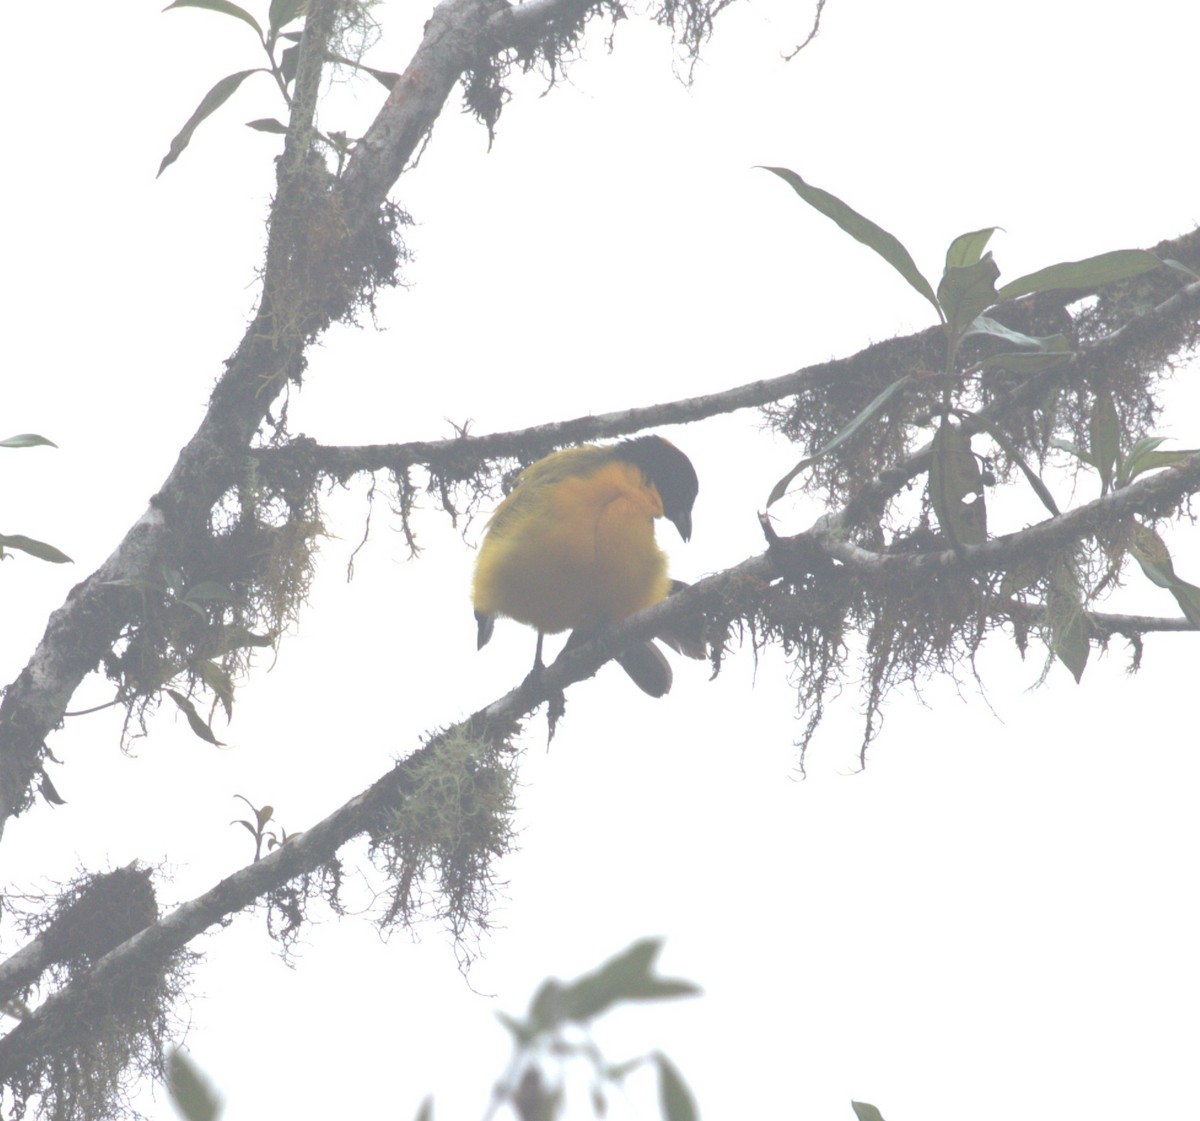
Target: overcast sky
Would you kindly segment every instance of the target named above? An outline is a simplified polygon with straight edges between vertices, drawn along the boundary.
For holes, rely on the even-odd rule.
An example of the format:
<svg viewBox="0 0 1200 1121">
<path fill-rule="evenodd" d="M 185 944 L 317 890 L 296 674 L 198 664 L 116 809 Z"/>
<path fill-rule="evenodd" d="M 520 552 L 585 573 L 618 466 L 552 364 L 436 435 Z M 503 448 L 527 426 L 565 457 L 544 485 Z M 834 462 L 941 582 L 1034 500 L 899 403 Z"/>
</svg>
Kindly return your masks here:
<svg viewBox="0 0 1200 1121">
<path fill-rule="evenodd" d="M 501 868 L 507 887 L 465 980 L 447 934 L 434 924 L 383 943 L 365 914 L 310 927 L 289 970 L 254 913 L 203 939 L 187 1044 L 228 1100 L 226 1117 L 411 1116 L 430 1092 L 440 1118 L 479 1117 L 508 1052 L 493 1010 L 520 1012 L 543 976 L 576 976 L 645 934 L 667 937 L 661 969 L 704 986 L 703 998 L 614 1015 L 598 1038 L 614 1060 L 658 1046 L 677 1062 L 708 1118 L 850 1119 L 849 1099 L 873 1101 L 890 1121 L 1151 1117 L 1187 1111 L 1198 1045 L 1195 636 L 1152 636 L 1138 677 L 1119 641 L 1075 684 L 1060 665 L 1037 690 L 1042 656 L 993 639 L 978 663 L 988 691 L 938 680 L 892 699 L 865 773 L 856 773 L 861 721 L 853 682 L 833 708 L 800 782 L 794 740 L 799 728 L 782 657 L 736 652 L 715 682 L 696 664 L 678 665 L 670 698 L 646 699 L 612 666 L 569 692 L 567 718 L 548 754 L 542 719 L 527 725 L 516 852 Z M 668 36 L 636 19 L 621 23 L 610 55 L 598 35 L 558 89 L 518 78 L 490 154 L 485 131 L 451 103 L 420 163 L 394 195 L 412 213 L 410 286 L 381 298 L 377 324 L 329 331 L 289 409 L 292 429 L 333 444 L 440 438 L 465 421 L 483 433 L 707 392 L 790 371 L 929 324 L 929 308 L 898 277 L 754 165 L 788 165 L 893 231 L 933 277 L 953 235 L 993 224 L 1002 274 L 1183 234 L 1200 218 L 1192 136 L 1198 9 L 1166 0 L 1121 7 L 1048 0 L 1005 5 L 828 0 L 821 36 L 789 65 L 779 57 L 807 34 L 811 11 L 794 2 L 740 4 L 724 14 L 690 88 L 676 80 Z M 157 163 L 204 91 L 223 74 L 257 64 L 246 27 L 210 12 L 71 3 L 7 12 L 12 57 L 2 77 L 10 127 L 4 432 L 41 431 L 61 447 L 4 454 L 4 529 L 51 541 L 77 561 L 57 569 L 21 557 L 3 566 L 3 681 L 15 678 L 64 594 L 108 555 L 165 476 L 252 311 L 278 140 L 241 125 L 280 112 L 268 80 L 247 84 L 157 182 Z M 28 889 L 135 860 L 166 863 L 165 903 L 189 899 L 251 858 L 235 793 L 273 806 L 289 832 L 314 823 L 440 727 L 502 694 L 527 671 L 534 636 L 511 622 L 477 655 L 467 594 L 479 524 L 463 535 L 432 511 L 421 518 L 423 553 L 414 563 L 383 504 L 348 585 L 345 562 L 364 531 L 364 484 L 329 496 L 330 532 L 308 613 L 243 687 L 221 751 L 201 742 L 166 708 L 126 756 L 112 712 L 74 719 L 51 741 L 63 808 L 40 805 L 10 825 L 0 857 L 5 882 Z M 693 580 L 763 549 L 756 511 L 798 454 L 747 413 L 668 432 L 694 460 L 702 483 L 691 544 L 661 531 L 676 575 Z M 386 2 L 373 66 L 402 70 L 428 11 Z M 384 96 L 376 83 L 340 78 L 320 123 L 359 133 Z M 1195 368 L 1182 372 L 1158 433 L 1200 446 Z M 1173 616 L 1171 597 L 1131 579 L 1122 606 Z M 1200 540 L 1190 527 L 1172 537 L 1180 573 L 1200 583 Z M 779 506 L 781 532 L 806 528 L 821 508 L 791 499 Z M 650 1086 L 635 1082 L 618 1116 L 654 1116 Z M 350 876 L 351 899 L 365 909 L 380 879 Z M 86 681 L 72 709 L 109 700 L 105 682 Z M 175 1116 L 161 1092 L 141 1102 L 154 1121 Z M 1061 503 L 1087 501 L 1095 492 L 1056 481 Z"/>
</svg>

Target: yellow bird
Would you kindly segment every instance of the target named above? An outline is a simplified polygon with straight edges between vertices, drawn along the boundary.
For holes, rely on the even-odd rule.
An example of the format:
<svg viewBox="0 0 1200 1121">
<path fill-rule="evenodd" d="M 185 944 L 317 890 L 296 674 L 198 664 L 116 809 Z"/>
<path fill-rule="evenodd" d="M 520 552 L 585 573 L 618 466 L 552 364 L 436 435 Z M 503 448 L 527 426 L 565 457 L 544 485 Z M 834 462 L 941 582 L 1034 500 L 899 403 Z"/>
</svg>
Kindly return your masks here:
<svg viewBox="0 0 1200 1121">
<path fill-rule="evenodd" d="M 608 446 L 584 445 L 555 452 L 526 468 L 491 518 L 474 567 L 473 600 L 480 649 L 491 639 L 496 615 L 509 617 L 538 629 L 535 670 L 541 667 L 543 634 L 572 630 L 568 646 L 590 639 L 603 628 L 663 599 L 674 588 L 667 572 L 667 558 L 655 541 L 653 520 L 664 516 L 675 525 L 685 542 L 691 537 L 691 511 L 698 492 L 698 478 L 688 457 L 662 436 L 643 436 Z M 658 698 L 670 690 L 673 675 L 663 653 L 649 640 L 619 655 L 617 660 L 643 691 Z M 688 656 L 704 657 L 703 644 L 695 638 L 659 636 Z"/>
</svg>

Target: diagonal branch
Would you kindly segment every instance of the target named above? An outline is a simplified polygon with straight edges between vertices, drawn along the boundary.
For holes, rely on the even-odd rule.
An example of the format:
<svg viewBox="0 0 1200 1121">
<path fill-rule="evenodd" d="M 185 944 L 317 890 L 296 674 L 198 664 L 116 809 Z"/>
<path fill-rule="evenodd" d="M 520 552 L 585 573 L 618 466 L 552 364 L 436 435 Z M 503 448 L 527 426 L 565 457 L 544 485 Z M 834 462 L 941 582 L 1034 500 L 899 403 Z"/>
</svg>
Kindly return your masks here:
<svg viewBox="0 0 1200 1121">
<path fill-rule="evenodd" d="M 313 157 L 313 118 L 321 68 L 340 5 L 334 0 L 312 3 L 301 43 L 294 107 L 273 201 L 260 307 L 212 394 L 208 411 L 143 516 L 131 527 L 107 561 L 72 590 L 64 604 L 54 612 L 32 657 L 0 702 L 0 833 L 9 817 L 27 808 L 40 775 L 46 738 L 59 723 L 77 686 L 139 616 L 141 595 L 136 589 L 153 582 L 180 531 L 207 524 L 215 502 L 242 477 L 245 455 L 278 393 L 302 372 L 306 346 L 333 320 L 347 313 L 353 293 L 343 284 L 331 292 L 311 279 L 313 258 L 340 260 L 379 219 L 379 206 L 437 117 L 462 71 L 537 38 L 564 20 L 581 20 L 597 9 L 594 0 L 536 0 L 513 10 L 502 0 L 449 0 L 439 5 L 410 64 L 346 170 L 345 180 L 332 189 L 323 164 Z M 304 204 L 328 190 L 340 208 L 337 246 L 313 240 Z"/>
<path fill-rule="evenodd" d="M 341 846 L 356 835 L 378 831 L 383 820 L 395 822 L 406 797 L 414 792 L 422 763 L 464 734 L 488 752 L 509 741 L 527 715 L 572 684 L 594 674 L 602 664 L 631 643 L 648 639 L 693 614 L 733 598 L 745 587 L 796 578 L 799 569 L 812 573 L 814 551 L 844 564 L 856 579 L 869 583 L 956 567 L 967 570 L 998 569 L 1033 552 L 1058 547 L 1083 537 L 1116 518 L 1161 511 L 1200 491 L 1200 456 L 1196 456 L 1070 512 L 985 545 L 934 553 L 885 555 L 870 552 L 835 537 L 826 528 L 838 518 L 823 518 L 805 533 L 774 541 L 767 551 L 706 579 L 621 622 L 599 639 L 564 651 L 551 666 L 458 724 L 443 731 L 313 827 L 293 837 L 269 855 L 235 873 L 114 949 L 84 978 L 53 994 L 0 1043 L 0 1076 L 18 1068 L 54 1038 L 59 1025 L 77 1013 L 80 1004 L 95 987 L 121 984 L 131 966 L 164 960 L 203 931 L 332 860 Z M 1094 615 L 1099 631 L 1137 633 L 1147 630 L 1193 630 L 1185 621 L 1122 616 Z M 996 604 L 996 611 L 1011 614 L 1015 604 Z M 9 967 L 19 973 L 28 962 L 15 962 Z"/>
</svg>

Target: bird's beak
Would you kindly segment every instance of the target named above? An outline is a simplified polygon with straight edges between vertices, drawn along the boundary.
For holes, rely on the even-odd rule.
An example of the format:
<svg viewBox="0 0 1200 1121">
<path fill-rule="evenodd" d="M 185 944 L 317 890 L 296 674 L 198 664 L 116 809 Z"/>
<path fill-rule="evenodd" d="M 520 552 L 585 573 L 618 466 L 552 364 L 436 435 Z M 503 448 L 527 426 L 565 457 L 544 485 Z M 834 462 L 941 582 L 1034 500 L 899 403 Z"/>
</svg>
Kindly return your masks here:
<svg viewBox="0 0 1200 1121">
<path fill-rule="evenodd" d="M 682 511 L 669 519 L 676 527 L 680 535 L 684 542 L 689 542 L 692 531 L 692 523 L 690 511 Z"/>
</svg>

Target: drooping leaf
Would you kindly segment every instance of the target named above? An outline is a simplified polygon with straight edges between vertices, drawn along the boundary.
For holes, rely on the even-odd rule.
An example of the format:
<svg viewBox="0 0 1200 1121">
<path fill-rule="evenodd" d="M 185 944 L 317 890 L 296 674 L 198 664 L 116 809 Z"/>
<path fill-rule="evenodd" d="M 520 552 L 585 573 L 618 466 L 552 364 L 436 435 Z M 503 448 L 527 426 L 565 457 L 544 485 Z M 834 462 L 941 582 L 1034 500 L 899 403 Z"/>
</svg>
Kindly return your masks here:
<svg viewBox="0 0 1200 1121">
<path fill-rule="evenodd" d="M 941 319 L 941 310 L 931 285 L 920 272 L 908 251 L 897 238 L 850 207 L 831 193 L 810 185 L 794 172 L 784 168 L 765 167 L 787 182 L 805 202 L 833 221 L 848 234 L 877 253 L 896 269 L 912 287 L 932 304 Z"/>
<path fill-rule="evenodd" d="M 293 82 L 295 78 L 299 59 L 299 46 L 289 46 L 280 54 L 279 68 L 286 85 Z"/>
<path fill-rule="evenodd" d="M 878 1109 L 872 1104 L 851 1101 L 851 1105 L 858 1121 L 883 1121 L 882 1115 Z"/>
<path fill-rule="evenodd" d="M 0 554 L 5 548 L 21 551 L 51 563 L 73 563 L 73 559 L 53 546 L 41 541 L 20 534 L 10 535 L 0 534 Z"/>
<path fill-rule="evenodd" d="M 999 591 L 1000 598 L 1009 599 L 1027 588 L 1034 586 L 1045 574 L 1044 563 L 1039 559 L 1026 559 L 1017 561 L 1013 566 L 1006 570 L 1001 580 Z"/>
<path fill-rule="evenodd" d="M 1057 516 L 1060 512 L 1052 495 L 1039 475 L 1030 467 L 1009 435 L 997 424 L 980 414 L 971 413 L 967 415 L 973 423 L 984 429 L 1003 450 L 1011 461 L 1017 465 L 1038 497 L 1051 514 Z"/>
<path fill-rule="evenodd" d="M 1092 289 L 1106 284 L 1136 276 L 1160 266 L 1162 262 L 1149 251 L 1134 249 L 1113 251 L 1075 262 L 1065 262 L 1053 265 L 1018 278 L 1002 286 L 997 293 L 1000 300 L 1007 300 L 1033 293 L 1064 288 Z"/>
<path fill-rule="evenodd" d="M 982 477 L 978 462 L 971 451 L 969 439 L 957 428 L 944 422 L 934 435 L 929 480 L 929 497 L 942 528 L 955 547 L 982 544 L 986 541 L 986 510 Z"/>
<path fill-rule="evenodd" d="M 953 268 L 960 268 L 972 265 L 979 261 L 992 235 L 1000 227 L 990 227 L 962 234 L 955 238 L 947 250 L 945 265 L 947 271 Z"/>
<path fill-rule="evenodd" d="M 211 729 L 196 710 L 190 699 L 173 689 L 166 689 L 165 691 L 184 714 L 191 729 L 196 736 L 215 746 L 225 746 L 217 740 Z"/>
<path fill-rule="evenodd" d="M 885 388 L 827 444 L 813 455 L 803 459 L 775 484 L 767 500 L 768 507 L 783 496 L 791 482 L 798 474 L 855 435 L 863 425 L 876 415 L 893 395 L 913 380 L 912 375 L 904 375 Z"/>
<path fill-rule="evenodd" d="M 664 1121 L 698 1121 L 698 1111 L 692 1094 L 676 1068 L 665 1055 L 656 1052 L 653 1057 L 658 1070 L 659 1078 L 660 1103 Z"/>
<path fill-rule="evenodd" d="M 1053 438 L 1049 441 L 1050 446 L 1067 452 L 1089 466 L 1096 467 L 1095 463 L 1091 457 L 1090 453 L 1071 442 L 1057 438 Z"/>
<path fill-rule="evenodd" d="M 67 804 L 66 800 L 58 793 L 48 774 L 43 770 L 41 773 L 39 783 L 39 791 L 49 804 L 56 805 L 63 805 Z"/>
<path fill-rule="evenodd" d="M 0 441 L 0 447 L 15 448 L 24 448 L 36 446 L 43 446 L 58 447 L 54 442 L 42 436 L 32 433 L 22 433 Z"/>
<path fill-rule="evenodd" d="M 295 20 L 306 14 L 309 0 L 271 0 L 268 19 L 269 26 L 272 32 L 277 32 Z"/>
<path fill-rule="evenodd" d="M 950 267 L 945 270 L 937 291 L 937 297 L 945 315 L 948 333 L 956 346 L 979 314 L 997 301 L 995 282 L 1000 273 L 990 252 L 974 264 L 958 267 Z"/>
<path fill-rule="evenodd" d="M 1096 390 L 1089 422 L 1090 455 L 1100 475 L 1103 496 L 1111 489 L 1114 470 L 1119 454 L 1120 423 L 1111 394 L 1106 387 Z"/>
<path fill-rule="evenodd" d="M 261 40 L 263 36 L 262 30 L 256 19 L 246 10 L 228 0 L 175 0 L 162 9 L 164 12 L 175 8 L 196 8 L 209 10 L 228 15 L 243 21 L 253 28 Z"/>
<path fill-rule="evenodd" d="M 241 824 L 251 835 L 257 841 L 259 838 L 259 833 L 251 822 L 244 819 L 237 819 L 229 823 L 231 824 Z"/>
<path fill-rule="evenodd" d="M 247 127 L 263 132 L 282 135 L 286 135 L 287 131 L 287 127 L 278 120 L 271 118 L 262 118 L 245 123 Z"/>
<path fill-rule="evenodd" d="M 168 1091 L 177 1109 L 187 1121 L 216 1121 L 222 1110 L 222 1103 L 191 1059 L 180 1048 L 173 1048 L 167 1055 L 167 1083 Z"/>
<path fill-rule="evenodd" d="M 161 175 L 165 169 L 179 157 L 189 144 L 197 127 L 229 98 L 247 77 L 256 72 L 269 72 L 260 67 L 227 75 L 210 89 L 182 129 L 172 140 L 168 152 L 161 162 L 156 177 Z"/>
<path fill-rule="evenodd" d="M 227 720 L 231 720 L 234 697 L 234 689 L 233 682 L 229 674 L 217 664 L 211 661 L 199 661 L 196 666 L 198 675 L 204 683 L 220 701 L 225 712 Z"/>
<path fill-rule="evenodd" d="M 1135 521 L 1132 544 L 1129 550 L 1147 577 L 1158 586 L 1171 592 L 1184 615 L 1192 625 L 1200 626 L 1200 588 L 1182 579 L 1174 572 L 1173 563 L 1166 545 L 1159 534 L 1149 527 Z"/>
<path fill-rule="evenodd" d="M 1081 679 L 1090 654 L 1089 631 L 1077 578 L 1070 566 L 1063 561 L 1054 572 L 1047 593 L 1046 605 L 1052 653 L 1069 669 L 1078 684 Z"/>
</svg>

